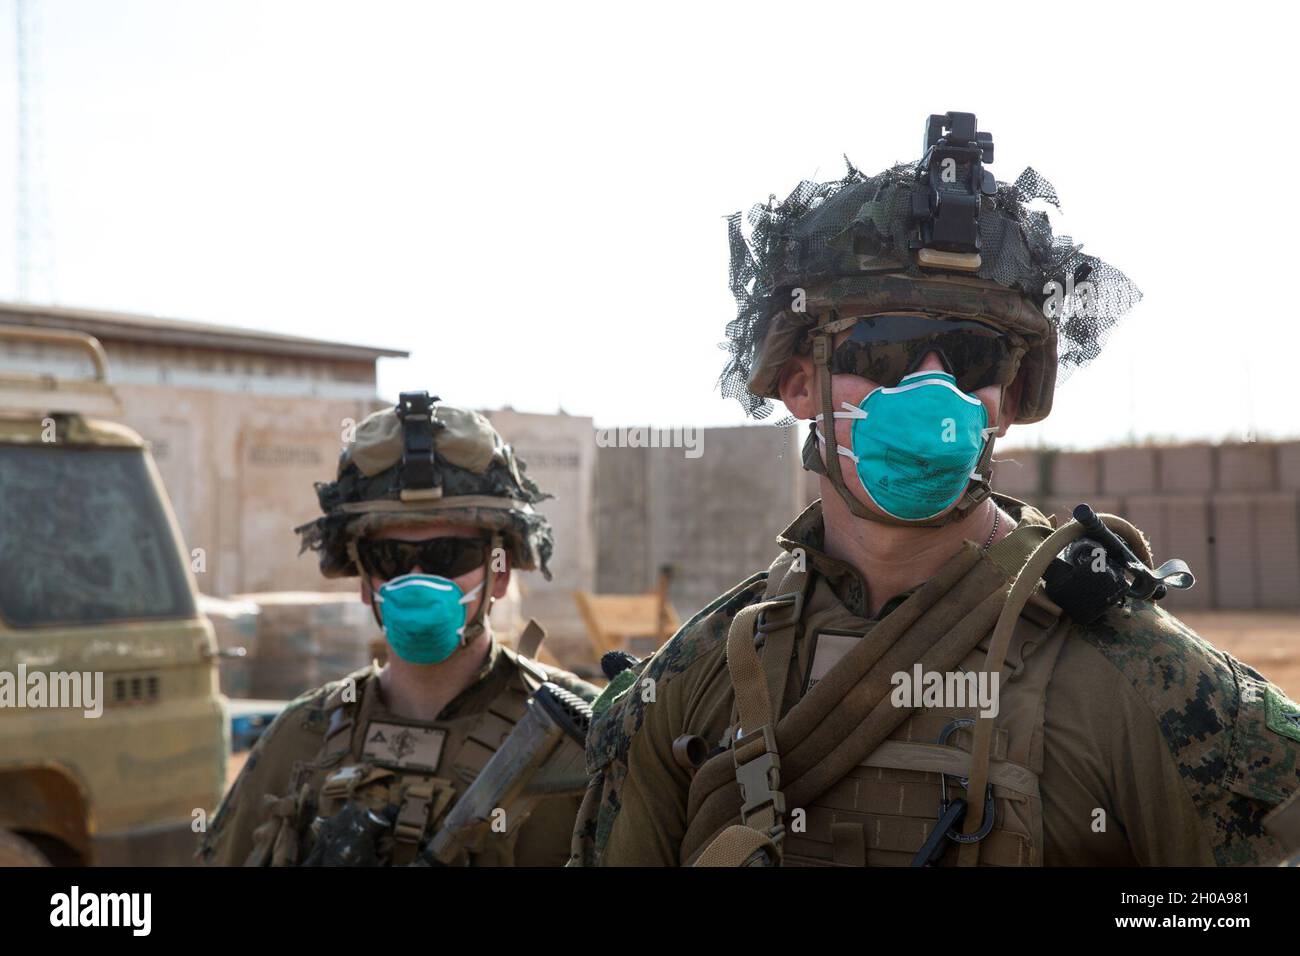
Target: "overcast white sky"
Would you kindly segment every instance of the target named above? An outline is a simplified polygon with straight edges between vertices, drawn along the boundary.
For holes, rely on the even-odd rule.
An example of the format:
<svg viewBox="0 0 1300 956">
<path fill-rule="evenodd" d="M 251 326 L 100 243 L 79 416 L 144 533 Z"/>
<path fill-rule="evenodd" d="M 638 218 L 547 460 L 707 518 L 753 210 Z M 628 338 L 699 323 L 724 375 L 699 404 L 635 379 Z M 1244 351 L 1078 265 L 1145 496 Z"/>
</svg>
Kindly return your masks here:
<svg viewBox="0 0 1300 956">
<path fill-rule="evenodd" d="M 971 110 L 995 137 L 1000 180 L 1032 164 L 1058 187 L 1069 232 L 1134 278 L 1146 295 L 1096 363 L 1063 386 L 1049 422 L 1014 432 L 1020 442 L 1091 446 L 1153 436 L 1234 438 L 1300 435 L 1295 396 L 1300 345 L 1294 287 L 1300 238 L 1294 27 L 1275 5 L 964 3 L 530 3 L 39 0 L 40 99 L 54 284 L 33 296 L 64 304 L 144 312 L 408 349 L 411 360 L 381 362 L 381 393 L 426 387 L 459 404 L 594 416 L 597 425 L 742 423 L 741 407 L 716 393 L 722 329 L 732 314 L 723 216 L 812 177 L 838 177 L 844 153 L 868 172 L 916 155 L 928 113 Z M 0 4 L 0 123 L 16 129 L 12 0 Z M 15 262 L 12 230 L 0 231 L 0 266 Z M 15 268 L 0 267 L 0 298 L 16 294 Z M 14 183 L 14 149 L 0 154 L 0 183 Z M 3 222 L 12 222 L 14 188 L 1 190 Z"/>
</svg>

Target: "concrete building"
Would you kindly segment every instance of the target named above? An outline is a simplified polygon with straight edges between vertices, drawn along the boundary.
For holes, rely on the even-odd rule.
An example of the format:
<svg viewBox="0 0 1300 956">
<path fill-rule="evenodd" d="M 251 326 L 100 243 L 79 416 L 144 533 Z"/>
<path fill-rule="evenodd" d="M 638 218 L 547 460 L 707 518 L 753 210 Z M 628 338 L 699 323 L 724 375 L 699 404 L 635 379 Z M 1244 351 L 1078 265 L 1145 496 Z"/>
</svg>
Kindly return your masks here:
<svg viewBox="0 0 1300 956">
<path fill-rule="evenodd" d="M 383 357 L 405 357 L 402 352 L 191 322 L 91 310 L 0 303 L 0 323 L 75 329 L 96 336 L 108 355 L 110 379 L 124 406 L 120 419 L 150 442 L 187 543 L 193 554 L 201 591 L 218 596 L 257 591 L 353 589 L 352 582 L 327 582 L 319 576 L 314 555 L 298 556 L 293 526 L 318 514 L 311 491 L 313 482 L 332 478 L 346 427 L 381 405 L 376 394 L 376 362 Z M 0 359 L 23 370 L 84 377 L 92 373 L 87 360 L 48 346 L 7 344 Z"/>
<path fill-rule="evenodd" d="M 700 429 L 698 448 L 689 453 L 681 447 L 601 447 L 597 469 L 598 590 L 615 594 L 652 591 L 662 566 L 671 567 L 670 597 L 683 619 L 755 571 L 765 569 L 777 553 L 776 535 L 809 503 L 798 443 L 803 433 L 796 427 L 753 426 Z"/>
</svg>

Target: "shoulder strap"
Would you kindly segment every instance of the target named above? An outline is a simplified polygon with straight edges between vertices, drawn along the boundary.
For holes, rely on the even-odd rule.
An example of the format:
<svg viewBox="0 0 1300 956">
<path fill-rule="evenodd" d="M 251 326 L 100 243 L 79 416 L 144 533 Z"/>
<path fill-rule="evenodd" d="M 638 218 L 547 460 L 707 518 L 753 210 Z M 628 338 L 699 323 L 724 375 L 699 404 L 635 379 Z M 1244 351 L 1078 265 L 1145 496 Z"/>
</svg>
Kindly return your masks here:
<svg viewBox="0 0 1300 956">
<path fill-rule="evenodd" d="M 735 774 L 742 796 L 741 825 L 730 827 L 699 856 L 694 865 L 733 867 L 742 865 L 761 849 L 779 860 L 780 839 L 783 832 L 784 797 L 780 790 L 780 761 L 774 729 L 781 713 L 789 665 L 802 614 L 803 600 L 809 576 L 798 555 L 786 552 L 770 567 L 763 600 L 738 612 L 729 629 L 727 641 L 727 664 L 735 695 L 737 724 L 732 750 Z M 760 636 L 765 640 L 761 662 L 755 645 Z"/>
<path fill-rule="evenodd" d="M 763 648 L 762 659 L 769 697 L 773 726 L 783 715 L 788 673 L 793 657 L 803 612 L 803 606 L 811 577 L 807 570 L 806 556 L 785 552 L 770 567 L 763 601 L 770 606 L 755 620 L 755 629 L 751 637 L 751 646 L 756 646 L 760 636 Z"/>
<path fill-rule="evenodd" d="M 374 672 L 373 667 L 368 665 L 344 677 L 326 698 L 323 707 L 327 720 L 327 725 L 322 741 L 322 746 L 316 760 L 317 766 L 328 766 L 351 751 L 353 731 L 357 714 Z"/>
<path fill-rule="evenodd" d="M 1002 672 L 1013 634 L 1020 621 L 1028 617 L 1025 612 L 1035 594 L 1040 591 L 1041 576 L 1050 562 L 1065 545 L 1079 536 L 1080 527 L 1072 521 L 1053 531 L 1037 526 L 1023 526 L 1027 531 L 1016 544 L 1008 544 L 1023 528 L 1018 528 L 995 546 L 1008 545 L 999 557 L 1009 562 L 1014 570 L 1014 581 L 998 618 L 985 662 L 985 672 Z M 994 719 L 982 715 L 977 721 L 973 735 L 967 794 L 973 796 L 963 822 L 963 836 L 974 835 L 983 824 L 984 802 L 980 796 L 987 786 L 993 745 Z M 958 856 L 958 866 L 974 866 L 979 862 L 980 840 L 962 840 Z M 1040 607 L 1051 602 L 1040 596 L 1038 602 Z"/>
<path fill-rule="evenodd" d="M 817 745 L 802 747 L 792 760 L 791 797 L 806 803 L 842 776 L 844 768 L 860 763 L 908 713 L 879 702 L 888 698 L 888 674 L 905 661 L 921 661 L 930 669 L 950 669 L 988 634 L 1005 602 L 1007 583 L 1052 530 L 1026 524 L 985 554 L 969 543 L 958 556 L 876 627 L 880 640 L 858 646 L 843 663 L 843 673 L 822 682 L 784 718 L 777 717 L 769 682 L 755 650 L 755 634 L 766 632 L 765 656 L 776 649 L 776 637 L 786 627 L 797 628 L 803 602 L 788 591 L 738 612 L 727 637 L 728 667 L 735 691 L 740 732 L 732 748 L 733 775 L 741 790 L 741 822 L 779 844 L 784 803 L 775 722 L 791 746 L 816 739 Z M 706 764 L 694 777 L 700 792 L 690 800 L 686 853 L 693 841 L 711 832 L 716 835 L 693 845 L 706 847 L 696 860 L 708 859 L 716 865 L 739 865 L 738 849 L 724 858 L 707 848 L 723 830 L 714 828 L 727 816 L 725 791 L 718 789 L 724 780 Z M 1038 626 L 1049 626 L 1054 618 L 1046 602 L 1038 601 L 1027 617 Z M 958 602 L 943 614 L 925 613 L 951 594 Z M 995 635 L 990 657 L 1007 652 Z M 1022 600 L 1013 621 L 1027 608 Z M 726 844 L 741 847 L 734 834 Z M 770 580 L 764 597 L 773 594 Z"/>
</svg>

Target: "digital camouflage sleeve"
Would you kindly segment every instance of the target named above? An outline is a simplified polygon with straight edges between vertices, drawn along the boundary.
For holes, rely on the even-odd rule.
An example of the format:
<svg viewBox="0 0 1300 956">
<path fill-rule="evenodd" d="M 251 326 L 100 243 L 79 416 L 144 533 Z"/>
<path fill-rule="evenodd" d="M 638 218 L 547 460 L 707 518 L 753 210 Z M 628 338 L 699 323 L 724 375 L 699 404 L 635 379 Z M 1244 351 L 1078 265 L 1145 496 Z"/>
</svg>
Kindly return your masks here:
<svg viewBox="0 0 1300 956">
<path fill-rule="evenodd" d="M 1263 864 L 1277 862 L 1283 849 L 1263 827 L 1263 817 L 1300 787 L 1300 708 L 1257 671 L 1207 642 L 1171 615 L 1151 603 L 1133 602 L 1133 607 L 1113 611 L 1090 629 L 1077 628 L 1079 639 L 1099 651 L 1144 702 L 1177 771 L 1178 777 L 1200 820 L 1202 834 L 1217 865 Z M 1150 801 L 1164 794 L 1138 794 Z"/>
<path fill-rule="evenodd" d="M 288 795 L 294 762 L 312 760 L 319 751 L 327 723 L 325 701 L 340 683 L 335 681 L 305 693 L 288 704 L 256 741 L 234 783 L 224 797 L 201 843 L 200 858 L 210 865 L 239 866 L 247 858 L 252 847 L 253 832 L 268 812 L 267 798 L 282 799 Z"/>
<path fill-rule="evenodd" d="M 725 641 L 732 618 L 739 610 L 762 599 L 767 575 L 762 571 L 743 582 L 694 615 L 655 654 L 616 676 L 593 704 L 593 719 L 587 741 L 587 770 L 591 778 L 575 830 L 572 865 L 592 866 L 606 864 L 605 851 L 614 822 L 623 809 L 624 787 L 629 777 L 629 751 L 648 713 L 670 720 L 680 727 L 684 705 L 672 706 L 665 695 L 683 694 L 686 683 L 696 685 L 702 672 L 725 675 Z M 676 865 L 676 844 L 685 828 L 685 796 L 690 777 L 669 758 L 659 760 L 654 782 L 637 783 L 636 792 L 652 792 L 656 782 L 661 785 L 659 794 L 680 807 L 680 813 L 664 812 L 657 816 L 674 818 L 674 826 L 655 831 L 662 835 L 659 859 L 626 862 Z M 655 742 L 643 737 L 644 742 L 670 745 L 681 731 L 664 729 L 655 734 Z M 652 819 L 652 814 L 638 812 L 642 825 L 653 831 L 664 821 Z"/>
<path fill-rule="evenodd" d="M 1087 628 L 1065 621 L 1070 633 L 1048 688 L 1044 730 L 1044 861 L 1049 865 L 1233 865 L 1277 863 L 1284 849 L 1263 827 L 1263 817 L 1300 787 L 1300 708 L 1255 670 L 1217 649 L 1153 603 L 1134 601 Z M 761 599 L 765 574 L 742 583 L 692 618 L 652 657 L 620 675 L 599 698 L 586 750 L 591 783 L 575 833 L 573 865 L 677 865 L 691 775 L 671 758 L 672 742 L 682 733 L 698 733 L 715 747 L 729 723 L 732 698 L 724 654 L 727 629 L 738 610 Z M 1095 832 L 1096 809 L 1104 810 L 1109 824 L 1104 833 Z"/>
</svg>

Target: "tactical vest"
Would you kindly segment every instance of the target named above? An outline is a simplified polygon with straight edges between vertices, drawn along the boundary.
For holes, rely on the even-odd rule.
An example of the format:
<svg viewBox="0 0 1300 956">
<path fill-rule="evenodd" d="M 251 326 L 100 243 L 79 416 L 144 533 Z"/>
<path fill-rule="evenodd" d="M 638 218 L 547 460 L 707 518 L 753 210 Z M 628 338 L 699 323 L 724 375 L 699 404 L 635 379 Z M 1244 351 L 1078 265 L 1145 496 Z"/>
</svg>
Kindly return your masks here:
<svg viewBox="0 0 1300 956">
<path fill-rule="evenodd" d="M 381 714 L 375 668 L 369 667 L 355 672 L 327 697 L 324 705 L 327 727 L 316 758 L 293 765 L 290 793 L 269 802 L 270 816 L 254 833 L 254 845 L 246 865 L 297 865 L 310 853 L 320 823 L 353 801 L 376 813 L 392 806 L 397 812 L 391 839 L 380 842 L 380 857 L 385 865 L 408 865 L 454 803 L 478 775 L 527 710 L 529 697 L 546 679 L 545 673 L 530 660 L 504 647 L 500 650 L 514 666 L 508 685 L 482 712 L 444 720 L 416 722 Z M 464 864 L 478 866 L 511 865 L 521 819 L 512 820 L 506 837 L 482 841 L 469 849 Z M 344 693 L 351 681 L 355 681 L 356 695 Z"/>
<path fill-rule="evenodd" d="M 891 699 L 894 675 L 912 676 L 916 662 L 938 673 L 982 671 L 996 620 L 1012 579 L 1052 528 L 1024 523 L 985 553 L 970 544 L 936 576 L 878 622 L 867 621 L 848 610 L 824 577 L 798 569 L 793 554 L 784 554 L 771 566 L 763 601 L 738 613 L 727 645 L 730 658 L 737 639 L 758 645 L 758 666 L 748 673 L 729 662 L 736 698 L 727 750 L 699 768 L 691 782 L 681 863 L 734 864 L 755 846 L 743 841 L 775 822 L 782 863 L 795 866 L 910 865 L 930 839 L 931 863 L 953 866 L 959 854 L 946 835 L 935 832 L 945 804 L 967 796 L 964 779 L 971 767 L 972 730 L 980 705 L 896 707 Z M 1058 606 L 1036 594 L 1015 625 L 1002 672 L 978 862 L 988 865 L 1041 865 L 1043 845 L 1042 801 L 1037 782 L 1041 773 L 1045 693 L 1065 637 Z M 781 718 L 773 730 L 741 726 L 742 698 L 761 699 L 766 691 L 768 712 Z M 737 804 L 749 829 L 735 827 Z M 779 794 L 768 786 L 779 778 Z"/>
</svg>

